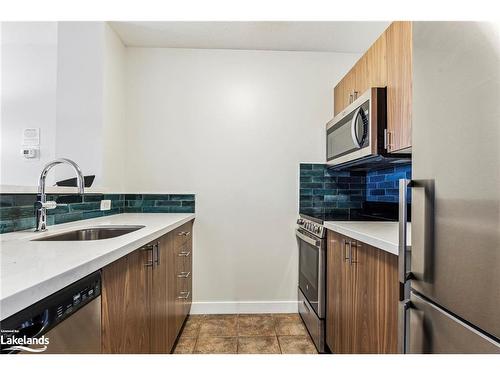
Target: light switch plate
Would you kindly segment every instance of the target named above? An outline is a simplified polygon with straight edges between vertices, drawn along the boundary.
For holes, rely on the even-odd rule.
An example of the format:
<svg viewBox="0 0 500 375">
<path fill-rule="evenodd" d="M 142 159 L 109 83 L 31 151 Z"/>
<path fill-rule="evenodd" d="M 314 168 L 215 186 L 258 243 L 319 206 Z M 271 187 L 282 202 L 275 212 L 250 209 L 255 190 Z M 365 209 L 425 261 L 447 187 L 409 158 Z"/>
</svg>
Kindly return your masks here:
<svg viewBox="0 0 500 375">
<path fill-rule="evenodd" d="M 111 208 L 111 200 L 101 200 L 100 206 L 100 210 L 110 210 Z"/>
</svg>

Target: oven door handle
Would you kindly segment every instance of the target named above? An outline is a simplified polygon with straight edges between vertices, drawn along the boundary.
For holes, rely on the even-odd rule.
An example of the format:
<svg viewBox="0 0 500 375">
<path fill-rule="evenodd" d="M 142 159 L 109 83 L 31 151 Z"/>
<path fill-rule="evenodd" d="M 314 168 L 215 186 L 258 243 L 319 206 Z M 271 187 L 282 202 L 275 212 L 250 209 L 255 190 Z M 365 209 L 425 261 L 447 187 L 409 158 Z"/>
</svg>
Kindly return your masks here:
<svg viewBox="0 0 500 375">
<path fill-rule="evenodd" d="M 302 240 L 316 247 L 320 247 L 320 242 L 319 240 L 315 240 L 307 236 L 302 233 L 297 229 L 296 230 L 296 236 Z"/>
</svg>

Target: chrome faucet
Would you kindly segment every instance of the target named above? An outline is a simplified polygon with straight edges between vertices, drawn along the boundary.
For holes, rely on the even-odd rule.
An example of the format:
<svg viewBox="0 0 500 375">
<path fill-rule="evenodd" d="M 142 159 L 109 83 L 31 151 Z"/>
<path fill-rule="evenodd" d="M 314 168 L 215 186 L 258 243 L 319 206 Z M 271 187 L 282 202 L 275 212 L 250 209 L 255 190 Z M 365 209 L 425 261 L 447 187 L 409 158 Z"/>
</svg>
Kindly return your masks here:
<svg viewBox="0 0 500 375">
<path fill-rule="evenodd" d="M 47 231 L 47 209 L 53 209 L 60 205 L 53 201 L 46 201 L 46 195 L 45 191 L 46 177 L 50 169 L 59 164 L 69 164 L 75 171 L 77 176 L 78 194 L 83 195 L 84 193 L 84 178 L 81 170 L 77 164 L 70 159 L 60 158 L 46 164 L 42 171 L 39 179 L 38 194 L 38 199 L 35 204 L 36 214 L 36 227 L 35 231 Z"/>
</svg>

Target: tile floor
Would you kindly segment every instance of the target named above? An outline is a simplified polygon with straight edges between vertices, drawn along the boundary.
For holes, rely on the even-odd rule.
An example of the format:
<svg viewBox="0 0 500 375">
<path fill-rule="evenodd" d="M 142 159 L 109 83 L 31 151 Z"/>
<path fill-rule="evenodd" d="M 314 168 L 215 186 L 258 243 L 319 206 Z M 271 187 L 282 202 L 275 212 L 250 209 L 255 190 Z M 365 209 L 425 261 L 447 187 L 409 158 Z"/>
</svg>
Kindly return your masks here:
<svg viewBox="0 0 500 375">
<path fill-rule="evenodd" d="M 301 319 L 298 314 L 241 314 L 239 315 L 190 315 L 187 320 L 178 340 L 174 354 L 317 354 L 316 349 Z"/>
</svg>

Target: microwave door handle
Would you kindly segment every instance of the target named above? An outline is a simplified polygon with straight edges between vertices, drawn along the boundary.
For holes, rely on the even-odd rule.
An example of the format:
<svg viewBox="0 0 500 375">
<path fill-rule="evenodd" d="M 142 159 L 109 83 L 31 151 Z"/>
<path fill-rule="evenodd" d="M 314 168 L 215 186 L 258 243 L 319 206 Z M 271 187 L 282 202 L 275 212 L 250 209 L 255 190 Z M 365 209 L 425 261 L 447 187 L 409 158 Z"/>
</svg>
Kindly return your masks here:
<svg viewBox="0 0 500 375">
<path fill-rule="evenodd" d="M 358 107 L 354 113 L 353 117 L 351 121 L 351 134 L 354 145 L 358 148 L 361 148 L 361 144 L 359 142 L 357 138 L 356 129 L 356 125 L 357 119 L 360 114 L 361 109 L 362 110 L 361 106 L 359 107 Z"/>
</svg>

